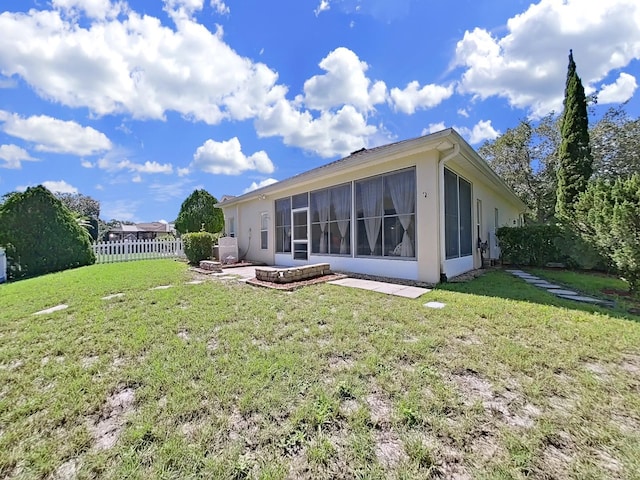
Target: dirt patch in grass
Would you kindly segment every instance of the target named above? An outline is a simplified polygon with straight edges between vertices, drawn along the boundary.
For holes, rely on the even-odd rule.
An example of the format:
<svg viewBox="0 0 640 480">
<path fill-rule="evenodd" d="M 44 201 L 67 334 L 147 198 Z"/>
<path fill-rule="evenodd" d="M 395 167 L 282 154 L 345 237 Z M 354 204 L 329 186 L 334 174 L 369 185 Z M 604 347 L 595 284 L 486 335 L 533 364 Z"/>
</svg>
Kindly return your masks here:
<svg viewBox="0 0 640 480">
<path fill-rule="evenodd" d="M 107 398 L 103 411 L 99 416 L 89 427 L 90 432 L 94 440 L 94 448 L 98 450 L 105 450 L 113 447 L 120 436 L 125 425 L 126 417 L 134 411 L 135 391 L 132 387 L 125 387 L 115 392 Z"/>
<path fill-rule="evenodd" d="M 190 335 L 187 329 L 181 329 L 177 334 L 178 337 L 185 341 L 189 341 L 190 339 Z"/>
<path fill-rule="evenodd" d="M 53 480 L 73 480 L 77 477 L 78 467 L 79 467 L 77 459 L 71 459 L 58 467 L 52 476 Z"/>
<path fill-rule="evenodd" d="M 392 406 L 389 400 L 379 393 L 369 394 L 365 399 L 365 401 L 369 408 L 371 420 L 374 425 L 386 425 L 390 424 L 392 416 Z"/>
<path fill-rule="evenodd" d="M 329 358 L 328 364 L 329 362 L 329 370 L 346 370 L 352 368 L 355 364 L 354 360 L 348 357 L 338 355 L 334 355 Z"/>
<path fill-rule="evenodd" d="M 490 382 L 480 377 L 476 372 L 466 371 L 466 372 L 452 376 L 452 380 L 463 395 L 463 403 L 469 406 L 479 401 L 487 412 L 499 414 L 503 422 L 509 426 L 527 428 L 533 427 L 535 419 L 541 415 L 541 410 L 537 407 L 529 403 L 524 402 L 522 396 L 514 391 L 507 390 L 501 393 L 495 392 Z"/>
<path fill-rule="evenodd" d="M 403 444 L 397 434 L 391 430 L 385 429 L 375 433 L 375 454 L 378 461 L 385 469 L 391 469 L 396 467 L 402 462 L 407 460 L 407 455 Z"/>
</svg>

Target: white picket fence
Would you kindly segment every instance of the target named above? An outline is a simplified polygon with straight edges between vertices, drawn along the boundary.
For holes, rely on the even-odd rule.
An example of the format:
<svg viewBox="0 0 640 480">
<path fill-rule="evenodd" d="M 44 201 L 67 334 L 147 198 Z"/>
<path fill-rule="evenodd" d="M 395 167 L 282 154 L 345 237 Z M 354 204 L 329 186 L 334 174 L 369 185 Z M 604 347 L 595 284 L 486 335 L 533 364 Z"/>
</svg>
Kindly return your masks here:
<svg viewBox="0 0 640 480">
<path fill-rule="evenodd" d="M 6 272 L 7 266 L 5 250 L 1 247 L 0 248 L 0 283 L 3 283 L 7 281 L 7 276 Z"/>
<path fill-rule="evenodd" d="M 185 257 L 182 239 L 155 239 L 153 240 L 140 240 L 101 242 L 93 244 L 93 248 L 96 258 L 96 263 L 105 263 L 120 262 L 147 259 L 170 258 Z"/>
</svg>

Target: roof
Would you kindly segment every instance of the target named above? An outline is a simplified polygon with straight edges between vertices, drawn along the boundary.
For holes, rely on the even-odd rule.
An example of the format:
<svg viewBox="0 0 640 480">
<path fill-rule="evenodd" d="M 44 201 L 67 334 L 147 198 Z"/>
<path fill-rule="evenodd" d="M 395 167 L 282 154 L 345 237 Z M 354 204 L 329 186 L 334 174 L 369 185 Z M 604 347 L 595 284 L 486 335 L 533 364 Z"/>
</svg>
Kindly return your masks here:
<svg viewBox="0 0 640 480">
<path fill-rule="evenodd" d="M 364 148 L 353 152 L 348 156 L 307 171 L 278 182 L 235 197 L 225 198 L 216 205 L 221 208 L 240 203 L 265 195 L 271 194 L 292 186 L 306 183 L 339 172 L 371 163 L 388 160 L 394 157 L 398 158 L 425 151 L 436 149 L 446 154 L 457 144 L 460 148 L 460 155 L 478 169 L 497 188 L 506 192 L 524 211 L 527 207 L 522 201 L 491 168 L 483 158 L 453 129 L 449 128 L 441 131 L 368 149 Z"/>
<path fill-rule="evenodd" d="M 148 223 L 126 224 L 122 224 L 116 227 L 110 229 L 110 231 L 115 232 L 132 233 L 143 232 L 147 232 L 166 233 L 171 231 L 169 225 L 165 223 L 161 222 L 150 222 Z"/>
</svg>

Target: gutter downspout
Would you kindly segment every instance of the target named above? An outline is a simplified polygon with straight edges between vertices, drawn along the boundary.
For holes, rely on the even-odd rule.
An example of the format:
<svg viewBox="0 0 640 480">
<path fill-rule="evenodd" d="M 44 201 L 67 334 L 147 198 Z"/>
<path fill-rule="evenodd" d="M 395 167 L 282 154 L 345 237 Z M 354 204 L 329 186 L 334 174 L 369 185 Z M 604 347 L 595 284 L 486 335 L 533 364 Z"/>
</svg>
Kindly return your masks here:
<svg viewBox="0 0 640 480">
<path fill-rule="evenodd" d="M 444 207 L 445 203 L 444 192 L 444 164 L 456 156 L 460 153 L 460 147 L 459 143 L 454 143 L 453 151 L 441 158 L 438 162 L 438 175 L 439 205 L 439 215 L 440 219 L 438 223 L 438 238 L 439 242 L 438 247 L 440 263 L 440 281 L 446 281 L 445 265 L 444 264 L 446 256 L 445 243 L 444 234 L 445 236 L 445 211 Z"/>
</svg>

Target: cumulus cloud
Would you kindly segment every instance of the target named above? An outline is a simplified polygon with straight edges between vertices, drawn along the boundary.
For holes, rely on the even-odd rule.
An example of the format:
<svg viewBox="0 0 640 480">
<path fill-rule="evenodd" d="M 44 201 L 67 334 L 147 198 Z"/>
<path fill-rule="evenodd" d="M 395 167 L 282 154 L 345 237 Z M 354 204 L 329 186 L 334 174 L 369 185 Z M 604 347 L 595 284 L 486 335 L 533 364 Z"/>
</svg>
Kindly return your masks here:
<svg viewBox="0 0 640 480">
<path fill-rule="evenodd" d="M 0 145 L 0 160 L 4 161 L 4 163 L 0 163 L 0 168 L 16 169 L 20 169 L 22 166 L 21 162 L 26 161 L 37 161 L 37 159 L 31 157 L 29 153 L 24 149 L 13 144 Z"/>
<path fill-rule="evenodd" d="M 57 181 L 46 181 L 41 184 L 49 190 L 54 193 L 62 193 L 77 194 L 79 190 L 63 180 Z"/>
<path fill-rule="evenodd" d="M 397 88 L 391 89 L 390 95 L 392 104 L 395 110 L 411 115 L 418 109 L 425 109 L 432 108 L 436 106 L 453 95 L 454 91 L 453 85 L 445 86 L 430 84 L 420 88 L 419 82 L 411 81 L 404 90 Z"/>
<path fill-rule="evenodd" d="M 307 111 L 298 111 L 290 103 L 284 100 L 270 108 L 256 120 L 256 128 L 259 136 L 269 136 L 278 135 L 282 137 L 285 144 L 292 146 L 301 146 L 314 152 L 321 157 L 328 158 L 338 155 L 345 155 L 352 151 L 367 146 L 367 140 L 373 137 L 378 130 L 376 126 L 369 125 L 365 116 L 350 105 L 346 105 L 335 113 L 323 112 L 316 119 Z"/>
<path fill-rule="evenodd" d="M 258 189 L 264 187 L 274 184 L 278 182 L 278 180 L 272 178 L 268 178 L 266 179 L 256 183 L 254 180 L 250 186 L 243 190 L 243 193 L 247 193 Z"/>
<path fill-rule="evenodd" d="M 262 173 L 272 173 L 275 167 L 265 151 L 259 151 L 249 156 L 243 154 L 240 142 L 236 136 L 229 140 L 220 142 L 209 139 L 201 146 L 195 152 L 191 166 L 202 171 L 213 174 L 238 175 L 245 171 L 258 171 Z"/>
<path fill-rule="evenodd" d="M 470 129 L 466 127 L 454 127 L 460 134 L 468 140 L 470 144 L 475 145 L 488 140 L 492 140 L 496 138 L 500 135 L 500 132 L 494 129 L 490 120 L 481 120 Z"/>
<path fill-rule="evenodd" d="M 313 76 L 304 83 L 304 104 L 309 108 L 320 110 L 326 110 L 347 104 L 352 105 L 361 111 L 371 111 L 375 105 L 384 102 L 386 97 L 386 86 L 384 82 L 380 81 L 373 83 L 365 74 L 368 68 L 367 64 L 359 59 L 354 52 L 344 47 L 340 47 L 329 53 L 319 64 L 320 68 L 326 71 L 326 74 Z"/>
<path fill-rule="evenodd" d="M 138 221 L 137 210 L 142 203 L 141 201 L 121 200 L 114 201 L 109 201 L 101 202 L 101 210 L 103 218 L 115 219 L 123 221 Z"/>
<path fill-rule="evenodd" d="M 597 0 L 541 0 L 538 4 L 533 4 L 524 12 L 508 20 L 505 35 L 498 36 L 480 28 L 465 32 L 464 37 L 456 45 L 455 65 L 464 68 L 459 86 L 459 91 L 483 99 L 493 96 L 505 97 L 513 107 L 529 109 L 533 116 L 542 116 L 553 110 L 559 111 L 562 105 L 569 49 L 573 48 L 579 74 L 587 92 L 595 90 L 593 85 L 603 79 L 612 71 L 626 66 L 634 59 L 640 58 L 640 4 L 635 0 L 611 0 L 604 2 Z"/>
<path fill-rule="evenodd" d="M 463 126 L 453 126 L 452 128 L 462 135 L 470 144 L 475 145 L 488 140 L 496 139 L 501 133 L 493 128 L 491 120 L 481 120 L 471 128 Z M 422 135 L 425 135 L 441 131 L 447 128 L 444 122 L 440 122 L 436 123 L 432 123 L 422 130 Z"/>
<path fill-rule="evenodd" d="M 606 104 L 609 103 L 623 103 L 630 99 L 634 94 L 637 87 L 636 77 L 623 72 L 619 76 L 615 83 L 611 84 L 603 85 L 598 97 L 598 103 Z"/>
<path fill-rule="evenodd" d="M 35 144 L 35 149 L 39 151 L 78 155 L 78 156 L 91 155 L 111 149 L 112 145 L 107 136 L 91 127 L 84 127 L 73 121 L 65 121 L 42 115 L 23 118 L 18 115 L 0 110 L 0 129 L 9 135 Z"/>
</svg>

